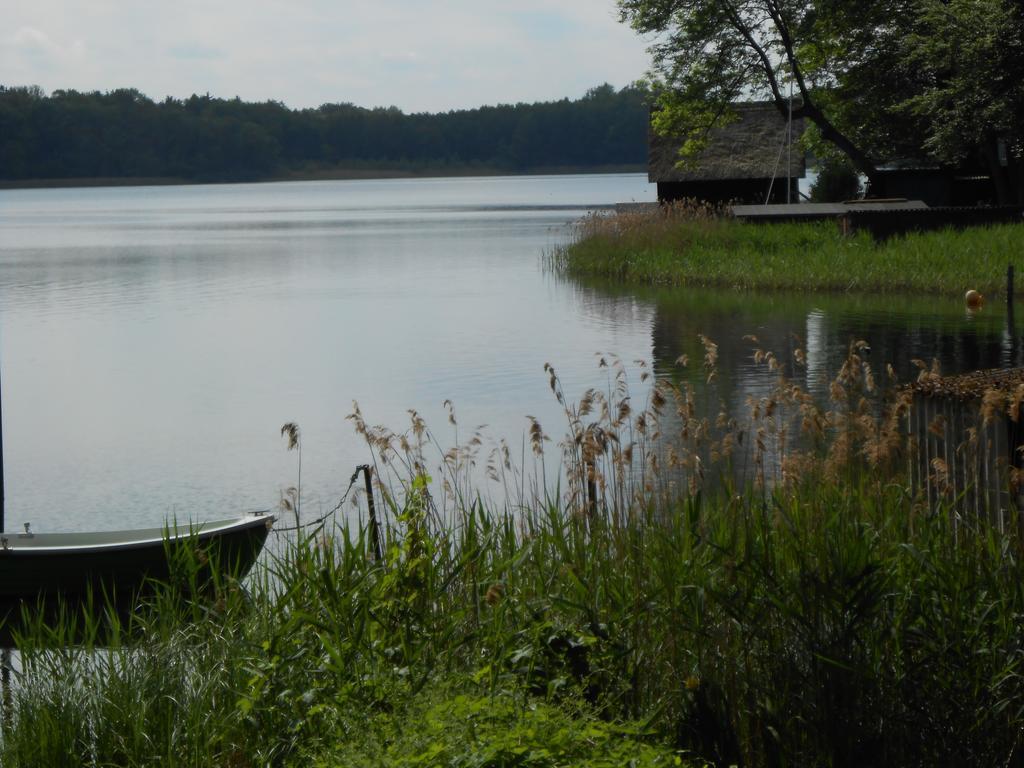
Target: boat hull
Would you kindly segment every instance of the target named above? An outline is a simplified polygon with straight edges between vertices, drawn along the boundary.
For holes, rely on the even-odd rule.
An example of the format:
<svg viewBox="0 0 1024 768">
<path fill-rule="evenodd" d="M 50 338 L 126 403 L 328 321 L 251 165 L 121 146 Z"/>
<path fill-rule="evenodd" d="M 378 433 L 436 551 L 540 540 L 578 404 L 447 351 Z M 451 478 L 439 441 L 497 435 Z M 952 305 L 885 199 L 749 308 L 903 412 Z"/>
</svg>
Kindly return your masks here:
<svg viewBox="0 0 1024 768">
<path fill-rule="evenodd" d="M 275 519 L 272 515 L 259 514 L 194 526 L 172 526 L 162 529 L 105 533 L 30 535 L 6 533 L 0 537 L 0 643 L 9 645 L 14 633 L 24 627 L 24 620 L 50 619 L 62 611 L 79 613 L 88 606 L 99 612 L 112 608 L 122 616 L 160 583 L 185 578 L 185 588 L 202 589 L 221 576 L 244 577 L 257 559 Z"/>
</svg>

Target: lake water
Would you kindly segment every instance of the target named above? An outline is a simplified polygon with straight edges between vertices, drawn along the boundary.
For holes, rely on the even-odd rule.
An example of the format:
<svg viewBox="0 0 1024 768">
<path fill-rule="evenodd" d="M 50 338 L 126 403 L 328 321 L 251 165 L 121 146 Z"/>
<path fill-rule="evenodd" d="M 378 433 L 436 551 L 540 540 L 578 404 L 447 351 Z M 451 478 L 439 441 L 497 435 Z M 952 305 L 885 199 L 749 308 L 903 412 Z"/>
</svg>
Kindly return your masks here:
<svg viewBox="0 0 1024 768">
<path fill-rule="evenodd" d="M 34 531 L 157 526 L 167 517 L 199 519 L 277 505 L 282 489 L 296 483 L 297 455 L 287 451 L 279 428 L 291 420 L 302 427 L 302 488 L 307 513 L 331 507 L 355 466 L 371 457 L 345 417 L 357 400 L 368 421 L 401 428 L 411 407 L 423 414 L 446 446 L 454 439 L 442 402 L 454 402 L 462 439 L 479 423 L 518 447 L 531 414 L 554 436 L 561 435 L 565 417 L 549 390 L 543 363 L 555 364 L 569 397 L 606 381 L 594 358 L 599 351 L 652 362 L 659 375 L 680 376 L 672 362 L 683 352 L 699 360 L 698 332 L 720 342 L 723 394 L 735 407 L 768 385 L 768 373 L 753 365 L 745 333 L 783 354 L 797 343 L 808 346 L 808 384 L 823 388 L 851 337 L 868 339 L 876 361 L 891 361 L 908 377 L 911 358 L 940 358 L 946 371 L 1008 364 L 1019 359 L 1017 336 L 997 307 L 975 315 L 964 313 L 961 296 L 920 299 L 798 295 L 753 296 L 727 291 L 661 291 L 572 282 L 547 270 L 544 256 L 570 235 L 572 222 L 593 208 L 655 198 L 642 175 L 315 182 L 245 185 L 0 191 L 0 366 L 9 529 L 31 520 Z"/>
</svg>

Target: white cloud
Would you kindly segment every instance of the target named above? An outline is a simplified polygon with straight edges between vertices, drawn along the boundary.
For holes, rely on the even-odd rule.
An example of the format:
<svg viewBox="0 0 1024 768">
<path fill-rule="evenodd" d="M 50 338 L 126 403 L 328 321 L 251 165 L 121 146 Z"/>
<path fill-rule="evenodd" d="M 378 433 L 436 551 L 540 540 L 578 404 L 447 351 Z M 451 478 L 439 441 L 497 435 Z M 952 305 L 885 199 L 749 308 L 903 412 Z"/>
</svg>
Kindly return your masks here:
<svg viewBox="0 0 1024 768">
<path fill-rule="evenodd" d="M 48 37 L 43 32 L 31 27 L 20 27 L 9 39 L 10 43 L 14 48 L 44 50 L 51 50 L 56 47 Z"/>
<path fill-rule="evenodd" d="M 74 40 L 63 44 L 56 41 L 45 32 L 33 26 L 25 25 L 19 27 L 12 33 L 0 40 L 0 61 L 3 65 L 2 69 L 12 76 L 18 73 L 53 73 L 74 66 L 75 61 L 81 59 L 85 53 L 84 43 L 80 40 Z M 36 84 L 33 82 L 22 82 L 16 84 Z"/>
</svg>

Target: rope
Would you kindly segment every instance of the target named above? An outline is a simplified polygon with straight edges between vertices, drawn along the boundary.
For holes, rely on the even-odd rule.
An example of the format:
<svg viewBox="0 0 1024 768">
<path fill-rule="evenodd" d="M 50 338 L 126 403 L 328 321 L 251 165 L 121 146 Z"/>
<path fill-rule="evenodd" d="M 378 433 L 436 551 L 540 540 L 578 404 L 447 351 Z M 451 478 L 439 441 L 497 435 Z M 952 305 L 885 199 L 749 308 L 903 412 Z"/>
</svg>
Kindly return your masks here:
<svg viewBox="0 0 1024 768">
<path fill-rule="evenodd" d="M 779 152 L 773 172 L 764 204 L 766 206 L 769 204 L 775 180 L 777 176 L 783 153 L 786 149 L 786 137 L 784 136 L 782 145 L 780 147 Z M 792 171 L 787 171 L 787 181 L 789 184 L 789 173 Z"/>
<path fill-rule="evenodd" d="M 320 517 L 308 522 L 286 527 L 281 527 L 275 526 L 272 530 L 276 533 L 281 533 L 301 530 L 313 526 L 322 526 L 328 518 L 337 513 L 345 503 L 349 494 L 356 482 L 360 473 L 367 465 L 358 465 L 351 476 L 349 484 L 341 498 L 333 508 Z"/>
<path fill-rule="evenodd" d="M 787 181 L 787 204 L 789 201 L 789 189 L 792 184 L 791 150 L 792 140 L 792 83 L 790 83 L 789 106 L 789 118 L 787 122 L 787 128 L 778 155 L 769 186 L 764 205 L 767 206 L 769 203 L 783 153 L 788 148 L 786 177 Z"/>
</svg>

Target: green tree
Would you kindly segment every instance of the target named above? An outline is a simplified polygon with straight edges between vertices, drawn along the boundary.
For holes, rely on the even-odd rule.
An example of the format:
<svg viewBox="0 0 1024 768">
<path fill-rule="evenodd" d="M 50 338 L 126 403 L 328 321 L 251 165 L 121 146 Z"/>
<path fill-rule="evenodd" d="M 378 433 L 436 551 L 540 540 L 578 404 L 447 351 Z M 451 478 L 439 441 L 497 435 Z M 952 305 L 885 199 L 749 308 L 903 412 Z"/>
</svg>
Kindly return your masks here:
<svg viewBox="0 0 1024 768">
<path fill-rule="evenodd" d="M 183 100 L 167 98 L 157 104 L 133 88 L 102 93 L 58 90 L 48 97 L 38 89 L 0 87 L 0 179 L 116 177 L 166 177 L 203 181 L 263 179 L 282 172 L 334 167 L 436 169 L 461 165 L 482 166 L 496 171 L 572 165 L 583 167 L 616 164 L 642 164 L 646 156 L 647 109 L 642 91 L 630 87 L 617 92 L 608 84 L 593 89 L 580 99 L 545 103 L 504 105 L 436 114 L 405 114 L 397 108 L 368 109 L 345 103 L 293 111 L 278 102 L 253 103 L 195 95 Z"/>
<path fill-rule="evenodd" d="M 1024 203 L 1024 64 L 1024 4 L 1010 0 L 920 0 L 913 28 L 900 47 L 909 69 L 918 72 L 926 85 L 906 99 L 902 106 L 922 127 L 924 149 L 933 157 L 951 165 L 978 160 L 990 170 L 1000 202 Z"/>
<path fill-rule="evenodd" d="M 860 181 L 856 171 L 845 159 L 833 159 L 829 158 L 821 162 L 818 168 L 817 176 L 810 190 L 810 198 L 812 202 L 840 202 L 856 198 L 860 191 Z"/>
<path fill-rule="evenodd" d="M 879 163 L 896 159 L 913 159 L 953 166 L 986 164 L 991 171 L 1001 201 L 1024 200 L 1024 79 L 1024 4 L 1019 0 L 618 0 L 621 18 L 641 33 L 654 35 L 652 77 L 660 109 L 654 117 L 656 130 L 686 137 L 682 155 L 698 153 L 710 128 L 731 116 L 731 103 L 752 98 L 769 98 L 786 115 L 790 87 L 796 97 L 793 116 L 806 118 L 812 126 L 808 139 L 817 155 L 836 160 L 844 156 L 861 173 L 874 180 Z"/>
<path fill-rule="evenodd" d="M 821 138 L 846 155 L 857 169 L 870 178 L 876 174 L 876 161 L 829 113 L 828 92 L 840 85 L 847 70 L 874 52 L 872 33 L 885 26 L 887 15 L 901 0 L 644 0 L 619 0 L 621 18 L 642 34 L 657 36 L 651 50 L 654 57 L 654 84 L 657 95 L 656 131 L 685 136 L 683 156 L 700 151 L 712 126 L 732 119 L 731 103 L 746 98 L 767 98 L 774 102 L 783 116 L 789 113 L 791 87 L 795 97 L 793 117 L 809 119 Z"/>
</svg>

